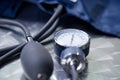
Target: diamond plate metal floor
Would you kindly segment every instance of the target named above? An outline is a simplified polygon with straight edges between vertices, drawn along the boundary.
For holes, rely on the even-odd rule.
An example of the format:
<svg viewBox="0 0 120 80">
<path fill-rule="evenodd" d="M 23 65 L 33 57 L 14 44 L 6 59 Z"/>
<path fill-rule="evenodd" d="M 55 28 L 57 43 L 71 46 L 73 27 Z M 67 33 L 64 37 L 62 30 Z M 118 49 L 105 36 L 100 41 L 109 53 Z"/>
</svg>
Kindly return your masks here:
<svg viewBox="0 0 120 80">
<path fill-rule="evenodd" d="M 80 75 L 80 79 L 83 80 L 120 80 L 120 59 L 119 61 L 120 57 L 120 39 L 111 37 L 102 36 L 101 38 L 101 36 L 97 38 L 93 38 L 91 39 L 90 52 L 87 58 L 88 62 L 88 67 L 86 71 Z M 20 62 L 20 60 L 18 60 L 14 62 L 10 64 L 9 64 L 0 70 L 0 80 L 20 80 L 21 75 L 23 71 L 22 70 Z M 51 80 L 69 80 L 69 79 L 66 74 L 63 70 L 61 66 L 59 65 L 55 59 L 55 57 L 53 49 L 53 45 L 52 43 L 46 46 L 46 47 L 50 52 L 52 55 L 54 59 L 54 64 L 55 64 L 53 76 L 52 75 Z"/>
</svg>

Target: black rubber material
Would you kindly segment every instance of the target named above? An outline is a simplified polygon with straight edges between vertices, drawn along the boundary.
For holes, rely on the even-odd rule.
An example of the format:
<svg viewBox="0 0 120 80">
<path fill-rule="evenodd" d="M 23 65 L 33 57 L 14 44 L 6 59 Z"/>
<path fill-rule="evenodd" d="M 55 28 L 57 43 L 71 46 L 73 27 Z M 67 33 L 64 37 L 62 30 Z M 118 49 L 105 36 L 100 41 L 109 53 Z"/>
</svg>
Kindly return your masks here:
<svg viewBox="0 0 120 80">
<path fill-rule="evenodd" d="M 0 57 L 0 68 L 2 65 L 3 64 L 7 63 L 8 61 L 6 60 L 9 58 L 21 51 L 21 50 L 26 43 L 25 42 L 23 43 L 12 50 L 10 51 L 6 54 Z M 6 61 L 7 61 L 7 62 L 6 62 Z"/>
<path fill-rule="evenodd" d="M 54 32 L 58 25 L 59 19 L 57 19 L 54 23 L 48 30 L 48 31 L 41 36 L 38 40 L 39 42 L 47 38 L 48 36 L 49 38 L 49 34 L 50 35 Z"/>
<path fill-rule="evenodd" d="M 22 75 L 20 80 L 29 80 L 27 79 L 26 79 L 25 75 Z"/>
<path fill-rule="evenodd" d="M 63 6 L 62 5 L 58 5 L 57 9 L 56 10 L 52 17 L 49 19 L 49 21 L 45 24 L 45 26 L 43 26 L 43 27 L 35 37 L 33 37 L 34 40 L 38 40 L 39 37 L 42 36 L 53 24 L 60 14 L 60 15 L 63 9 Z M 8 63 L 8 62 L 6 62 L 7 60 L 4 59 L 10 58 L 12 56 L 16 55 L 16 52 L 19 52 L 23 46 L 23 45 L 25 45 L 25 43 L 21 44 L 13 49 L 14 49 L 5 54 L 5 56 L 0 57 L 0 65 L 1 63 Z M 1 66 L 1 65 L 0 66 Z"/>
<path fill-rule="evenodd" d="M 58 6 L 55 11 L 55 12 L 52 16 L 48 21 L 38 33 L 35 37 L 34 35 L 34 40 L 39 40 L 37 39 L 45 33 L 43 32 L 46 32 L 53 24 L 60 15 L 63 9 L 63 6 L 62 5 L 58 5 Z"/>
<path fill-rule="evenodd" d="M 27 27 L 24 25 L 16 21 L 7 19 L 0 19 L 0 24 L 4 25 L 4 24 L 8 25 L 12 25 L 16 27 L 16 26 L 22 29 L 26 37 L 30 37 L 31 35 Z"/>
<path fill-rule="evenodd" d="M 79 80 L 78 74 L 76 70 L 75 69 L 74 65 L 70 65 L 71 69 L 71 72 L 72 80 Z"/>
<path fill-rule="evenodd" d="M 18 46 L 16 45 L 14 46 L 9 47 L 1 49 L 0 50 L 0 57 L 3 56 L 3 55 L 16 47 Z"/>
<path fill-rule="evenodd" d="M 31 40 L 31 41 L 26 44 L 22 50 L 20 58 L 21 58 L 21 62 L 24 70 L 24 73 L 27 75 L 26 78 L 32 80 L 42 80 L 40 79 L 38 79 L 38 77 L 40 74 L 43 75 L 42 79 L 43 77 L 46 79 L 44 80 L 48 80 L 52 73 L 53 69 L 53 62 L 51 57 L 49 53 L 41 44 Z"/>
</svg>

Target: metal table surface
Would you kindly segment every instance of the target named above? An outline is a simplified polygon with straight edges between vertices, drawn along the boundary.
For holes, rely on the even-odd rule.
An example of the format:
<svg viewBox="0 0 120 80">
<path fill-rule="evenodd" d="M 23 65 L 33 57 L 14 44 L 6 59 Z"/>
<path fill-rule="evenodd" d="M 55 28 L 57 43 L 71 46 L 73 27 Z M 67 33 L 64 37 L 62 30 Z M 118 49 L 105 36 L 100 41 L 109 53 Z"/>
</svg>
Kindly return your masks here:
<svg viewBox="0 0 120 80">
<path fill-rule="evenodd" d="M 120 80 L 120 59 L 119 61 L 120 55 L 120 41 L 119 39 L 110 37 L 102 36 L 103 37 L 93 38 L 91 41 L 90 52 L 87 58 L 88 62 L 88 67 L 86 71 L 87 72 L 84 72 L 81 76 L 81 80 Z M 18 61 L 15 61 L 9 64 L 0 70 L 0 80 L 20 80 L 21 74 L 23 73 L 22 68 L 20 62 L 20 60 L 16 60 Z M 55 63 L 54 72 L 51 80 L 65 80 L 67 80 L 62 78 L 66 77 L 65 74 L 65 73 L 62 68 L 57 62 L 57 61 L 54 60 Z M 53 44 L 50 44 L 46 46 L 48 50 L 49 50 L 51 54 L 54 54 L 53 48 Z M 57 76 L 57 79 L 56 78 L 55 76 Z"/>
<path fill-rule="evenodd" d="M 91 37 L 90 52 L 88 56 L 87 55 L 88 65 L 85 71 L 81 74 L 80 75 L 81 80 L 120 80 L 120 59 L 119 61 L 120 55 L 120 39 L 118 38 L 103 34 L 99 33 L 95 30 L 91 30 L 90 28 L 88 29 L 82 29 L 89 33 Z M 32 11 L 31 15 L 29 14 L 31 10 L 34 6 L 27 6 L 29 7 L 25 8 L 17 18 L 17 20 L 19 20 L 27 25 L 33 35 L 37 33 L 37 31 L 42 27 L 37 27 L 45 24 L 43 23 L 50 17 L 43 14 L 39 15 L 39 10 L 36 10 Z M 17 60 L 7 65 L 1 69 L 0 70 L 0 80 L 20 80 L 20 78 L 23 72 L 20 61 L 20 59 Z M 2 48 L 8 46 L 19 44 L 22 41 L 24 41 L 22 34 L 15 34 L 11 31 L 0 29 L 0 35 L 3 35 L 1 36 L 0 37 L 0 48 Z M 67 75 L 62 68 L 58 63 L 55 58 L 53 47 L 53 41 L 45 46 L 49 51 L 51 54 L 54 61 L 54 70 L 51 80 L 69 80 L 69 78 L 67 76 Z M 65 26 L 70 27 L 79 26 L 77 27 L 78 29 L 81 23 L 80 21 L 75 18 L 74 18 L 68 17 L 70 18 L 67 18 L 66 23 L 61 25 L 61 26 Z M 32 14 L 32 16 L 33 16 L 33 14 L 38 16 L 36 17 L 30 17 Z M 24 12 L 27 8 L 27 13 L 24 13 Z M 41 19 L 43 18 L 46 18 L 46 20 Z M 23 17 L 20 17 L 24 15 L 25 15 L 23 19 Z M 41 15 L 44 15 L 44 17 L 41 17 Z M 52 38 L 54 36 L 52 36 L 48 38 Z M 64 21 L 64 20 L 60 22 L 63 23 Z M 74 22 L 74 23 L 75 24 L 71 23 L 72 22 Z M 19 31 L 18 28 L 17 30 Z M 17 36 L 19 35 L 20 37 Z M 75 22 L 73 21 L 77 21 Z M 67 21 L 68 20 L 68 23 Z"/>
</svg>

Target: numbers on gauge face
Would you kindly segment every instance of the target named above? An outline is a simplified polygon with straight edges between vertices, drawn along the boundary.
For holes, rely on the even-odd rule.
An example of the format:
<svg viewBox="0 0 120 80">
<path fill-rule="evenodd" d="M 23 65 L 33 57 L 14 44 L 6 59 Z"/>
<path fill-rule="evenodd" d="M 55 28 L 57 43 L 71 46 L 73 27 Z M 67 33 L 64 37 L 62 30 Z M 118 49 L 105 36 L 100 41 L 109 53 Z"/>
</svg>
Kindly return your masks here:
<svg viewBox="0 0 120 80">
<path fill-rule="evenodd" d="M 77 30 L 73 30 L 71 31 L 66 31 L 65 33 L 65 31 L 61 33 L 58 35 L 57 34 L 56 42 L 61 45 L 66 46 L 78 47 L 83 45 L 87 43 L 89 39 L 87 34 L 85 32 Z"/>
</svg>

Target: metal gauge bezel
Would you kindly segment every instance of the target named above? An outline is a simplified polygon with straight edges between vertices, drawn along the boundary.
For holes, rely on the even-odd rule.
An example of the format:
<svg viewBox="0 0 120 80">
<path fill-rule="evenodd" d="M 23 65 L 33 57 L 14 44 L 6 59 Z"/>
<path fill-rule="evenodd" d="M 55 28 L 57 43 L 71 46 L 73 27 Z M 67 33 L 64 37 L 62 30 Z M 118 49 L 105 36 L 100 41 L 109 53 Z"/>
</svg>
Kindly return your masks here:
<svg viewBox="0 0 120 80">
<path fill-rule="evenodd" d="M 57 31 L 54 36 L 54 39 L 55 43 L 56 43 L 61 46 L 68 47 L 81 47 L 87 45 L 89 43 L 90 39 L 89 35 L 85 32 L 81 30 L 77 29 L 62 29 L 64 30 Z M 79 33 L 80 35 L 84 35 L 82 36 L 87 38 L 87 40 L 84 44 L 76 46 L 69 46 L 59 43 L 57 39 L 58 39 L 59 36 L 65 33 L 73 33 L 71 32 L 75 33 Z"/>
</svg>

